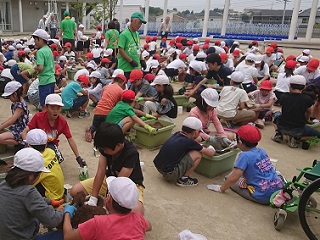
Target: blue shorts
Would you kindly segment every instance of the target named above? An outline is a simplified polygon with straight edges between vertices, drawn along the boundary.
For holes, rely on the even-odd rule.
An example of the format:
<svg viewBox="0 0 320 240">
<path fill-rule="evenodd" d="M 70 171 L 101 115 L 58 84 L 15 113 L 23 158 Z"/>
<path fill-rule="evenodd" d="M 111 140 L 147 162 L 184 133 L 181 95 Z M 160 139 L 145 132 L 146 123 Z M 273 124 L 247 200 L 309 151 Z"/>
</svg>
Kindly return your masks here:
<svg viewBox="0 0 320 240">
<path fill-rule="evenodd" d="M 19 70 L 20 72 L 18 65 L 19 64 L 15 64 L 11 67 L 10 72 L 16 81 L 22 84 L 22 85 L 26 83 L 26 79 L 20 75 Z"/>
<path fill-rule="evenodd" d="M 74 111 L 77 110 L 85 104 L 88 100 L 88 95 L 84 95 L 80 96 L 74 99 L 73 101 L 73 105 L 70 110 L 70 111 Z"/>
<path fill-rule="evenodd" d="M 45 100 L 48 95 L 54 93 L 55 84 L 57 83 L 54 82 L 46 85 L 39 85 L 39 97 L 41 106 L 45 106 Z"/>
</svg>

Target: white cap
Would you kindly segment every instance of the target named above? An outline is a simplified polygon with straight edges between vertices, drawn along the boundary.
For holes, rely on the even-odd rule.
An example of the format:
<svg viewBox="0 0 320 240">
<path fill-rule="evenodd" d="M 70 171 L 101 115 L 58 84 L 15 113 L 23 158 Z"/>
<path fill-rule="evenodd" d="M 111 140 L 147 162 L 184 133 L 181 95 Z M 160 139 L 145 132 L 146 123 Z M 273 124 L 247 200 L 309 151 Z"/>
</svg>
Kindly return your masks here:
<svg viewBox="0 0 320 240">
<path fill-rule="evenodd" d="M 194 43 L 195 42 L 199 42 L 199 39 L 197 38 L 193 38 Z"/>
<path fill-rule="evenodd" d="M 97 48 L 101 46 L 98 44 L 93 45 Z"/>
<path fill-rule="evenodd" d="M 159 65 L 159 61 L 154 59 L 151 61 L 150 62 L 150 68 L 153 69 L 158 67 Z"/>
<path fill-rule="evenodd" d="M 26 53 L 30 53 L 31 52 L 30 48 L 26 47 L 25 49 L 24 47 L 24 52 Z"/>
<path fill-rule="evenodd" d="M 16 81 L 11 81 L 9 82 L 5 85 L 4 92 L 2 95 L 2 97 L 7 97 L 14 93 L 15 92 L 21 87 L 22 87 L 21 83 L 20 83 Z"/>
<path fill-rule="evenodd" d="M 59 94 L 51 94 L 47 95 L 47 96 L 45 100 L 45 105 L 51 105 L 64 106 L 63 102 L 62 104 L 62 99 Z"/>
<path fill-rule="evenodd" d="M 109 48 L 105 50 L 104 53 L 104 57 L 108 57 L 108 56 L 112 55 L 113 51 L 113 49 Z"/>
<path fill-rule="evenodd" d="M 45 15 L 43 15 L 43 18 L 47 18 L 47 16 Z"/>
<path fill-rule="evenodd" d="M 233 45 L 234 44 L 240 46 L 240 43 L 238 41 L 234 41 Z"/>
<path fill-rule="evenodd" d="M 16 49 L 22 49 L 24 47 L 19 43 L 16 45 Z"/>
<path fill-rule="evenodd" d="M 42 154 L 38 151 L 32 148 L 24 148 L 20 150 L 14 155 L 14 161 L 12 166 L 17 167 L 23 170 L 31 172 L 45 172 L 49 173 L 50 171 L 45 168 L 44 167 L 44 160 Z"/>
<path fill-rule="evenodd" d="M 64 56 L 60 56 L 59 58 L 59 61 L 67 61 L 67 57 L 63 55 Z"/>
<path fill-rule="evenodd" d="M 144 58 L 148 56 L 150 56 L 149 52 L 145 50 L 142 52 L 142 57 Z"/>
<path fill-rule="evenodd" d="M 174 48 L 170 48 L 167 53 L 169 54 L 167 55 L 170 55 L 174 53 L 175 51 L 176 53 L 176 49 Z"/>
<path fill-rule="evenodd" d="M 301 52 L 308 55 L 310 55 L 311 51 L 309 49 L 305 49 Z"/>
<path fill-rule="evenodd" d="M 47 144 L 47 142 L 48 138 L 46 133 L 41 129 L 33 129 L 29 131 L 26 136 L 26 142 L 31 145 L 43 145 Z"/>
<path fill-rule="evenodd" d="M 263 59 L 263 55 L 254 56 L 257 58 L 255 60 L 255 64 L 260 64 L 261 63 Z"/>
<path fill-rule="evenodd" d="M 210 88 L 206 88 L 206 89 L 202 91 L 200 95 L 201 95 L 201 96 L 208 105 L 212 107 L 217 107 L 218 105 L 219 94 L 218 93 L 215 89 Z"/>
<path fill-rule="evenodd" d="M 84 28 L 84 25 L 82 24 L 80 24 L 78 28 Z"/>
<path fill-rule="evenodd" d="M 201 130 L 202 128 L 202 123 L 198 118 L 194 117 L 188 117 L 183 121 L 182 126 L 184 126 L 190 128 L 194 130 Z"/>
<path fill-rule="evenodd" d="M 230 76 L 231 80 L 238 83 L 242 83 L 244 81 L 244 77 L 245 77 L 243 73 L 240 71 L 237 71 L 233 72 Z"/>
<path fill-rule="evenodd" d="M 221 41 L 221 44 L 220 45 L 222 48 L 226 46 L 226 45 L 225 41 Z"/>
<path fill-rule="evenodd" d="M 112 77 L 113 78 L 114 78 L 119 74 L 120 74 L 124 75 L 124 71 L 121 69 L 117 69 L 113 72 Z"/>
<path fill-rule="evenodd" d="M 298 60 L 298 62 L 301 62 L 306 63 L 310 61 L 308 60 L 310 60 L 308 56 L 301 56 Z"/>
<path fill-rule="evenodd" d="M 22 40 L 27 41 L 29 39 L 27 37 L 23 37 Z"/>
<path fill-rule="evenodd" d="M 203 62 L 198 61 L 194 60 L 190 62 L 189 67 L 190 67 L 196 71 L 196 72 L 201 73 L 202 69 L 202 64 Z"/>
<path fill-rule="evenodd" d="M 201 51 L 197 53 L 196 58 L 197 59 L 205 59 L 207 56 L 207 54 L 202 51 Z"/>
<path fill-rule="evenodd" d="M 97 71 L 93 71 L 89 76 L 90 77 L 92 77 L 100 79 L 101 77 L 101 73 Z"/>
<path fill-rule="evenodd" d="M 306 85 L 306 78 L 304 76 L 300 75 L 293 75 L 295 76 L 291 76 L 290 79 L 290 84 Z"/>
<path fill-rule="evenodd" d="M 33 36 L 35 36 L 47 41 L 50 37 L 49 35 L 45 30 L 41 29 L 37 29 L 32 35 Z"/>
<path fill-rule="evenodd" d="M 95 70 L 95 66 L 91 63 L 88 63 L 86 66 L 86 68 L 90 68 L 94 70 Z"/>
<path fill-rule="evenodd" d="M 15 49 L 15 47 L 11 45 L 8 47 L 9 52 L 10 51 L 14 51 Z"/>
<path fill-rule="evenodd" d="M 167 75 L 157 75 L 154 80 L 150 85 L 153 86 L 158 85 L 156 84 L 163 85 L 168 85 L 169 83 L 169 77 L 168 79 Z"/>
<path fill-rule="evenodd" d="M 179 240 L 206 240 L 208 239 L 204 236 L 200 234 L 194 233 L 193 234 L 190 230 L 186 229 L 179 233 L 178 238 L 179 236 Z"/>
<path fill-rule="evenodd" d="M 125 177 L 117 177 L 111 176 L 106 179 L 108 190 L 113 200 L 116 202 L 121 206 L 128 209 L 132 209 L 136 207 L 138 203 L 139 199 L 139 193 L 135 183 L 129 178 Z"/>
<path fill-rule="evenodd" d="M 250 61 L 255 61 L 256 59 L 255 55 L 251 53 L 249 53 L 245 58 L 245 60 Z"/>
<path fill-rule="evenodd" d="M 4 63 L 4 65 L 9 66 L 7 67 L 11 67 L 17 63 L 16 60 L 12 59 L 10 59 L 10 60 Z"/>
</svg>

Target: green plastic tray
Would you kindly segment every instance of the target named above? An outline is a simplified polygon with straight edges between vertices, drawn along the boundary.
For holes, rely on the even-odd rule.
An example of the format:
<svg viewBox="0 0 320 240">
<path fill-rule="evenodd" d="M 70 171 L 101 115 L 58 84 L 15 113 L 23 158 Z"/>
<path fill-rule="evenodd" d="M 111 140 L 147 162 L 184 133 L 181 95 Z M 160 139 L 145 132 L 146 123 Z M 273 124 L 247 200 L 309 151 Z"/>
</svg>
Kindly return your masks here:
<svg viewBox="0 0 320 240">
<path fill-rule="evenodd" d="M 195 172 L 201 175 L 205 176 L 209 178 L 213 178 L 233 168 L 235 160 L 237 155 L 240 150 L 238 149 L 234 149 L 229 152 L 217 156 L 209 157 L 203 155 L 201 160 L 199 164 L 195 170 Z"/>
<path fill-rule="evenodd" d="M 183 106 L 184 104 L 185 103 L 189 101 L 189 99 L 184 95 L 175 95 L 173 96 L 176 101 L 177 105 L 179 106 Z"/>
<path fill-rule="evenodd" d="M 67 76 L 68 80 L 73 80 L 75 75 L 78 70 L 68 69 L 67 70 Z"/>
<path fill-rule="evenodd" d="M 155 148 L 162 145 L 172 134 L 172 130 L 175 126 L 176 125 L 172 122 L 168 122 L 163 120 L 157 119 L 159 120 L 149 120 L 145 121 L 145 123 L 150 124 L 152 124 L 156 122 L 159 122 L 166 127 L 159 129 L 155 135 L 152 135 L 146 130 L 137 124 L 135 124 L 133 128 L 136 130 L 136 142 L 150 149 Z"/>
<path fill-rule="evenodd" d="M 319 123 L 309 124 L 306 125 L 310 127 L 311 127 L 319 131 L 320 131 L 320 121 Z"/>
</svg>

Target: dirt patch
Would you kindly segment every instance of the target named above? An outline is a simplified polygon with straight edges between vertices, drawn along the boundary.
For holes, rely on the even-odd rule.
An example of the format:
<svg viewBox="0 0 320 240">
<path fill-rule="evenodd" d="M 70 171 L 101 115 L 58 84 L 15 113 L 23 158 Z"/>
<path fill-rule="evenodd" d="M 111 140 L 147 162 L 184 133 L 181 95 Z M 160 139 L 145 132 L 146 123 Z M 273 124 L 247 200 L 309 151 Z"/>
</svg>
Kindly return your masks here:
<svg viewBox="0 0 320 240">
<path fill-rule="evenodd" d="M 12 168 L 13 164 L 13 159 L 8 160 L 5 162 L 8 164 L 0 164 L 0 173 L 6 173 Z"/>
<path fill-rule="evenodd" d="M 152 127 L 158 129 L 164 128 L 165 126 L 158 121 L 152 124 L 149 125 Z"/>
</svg>

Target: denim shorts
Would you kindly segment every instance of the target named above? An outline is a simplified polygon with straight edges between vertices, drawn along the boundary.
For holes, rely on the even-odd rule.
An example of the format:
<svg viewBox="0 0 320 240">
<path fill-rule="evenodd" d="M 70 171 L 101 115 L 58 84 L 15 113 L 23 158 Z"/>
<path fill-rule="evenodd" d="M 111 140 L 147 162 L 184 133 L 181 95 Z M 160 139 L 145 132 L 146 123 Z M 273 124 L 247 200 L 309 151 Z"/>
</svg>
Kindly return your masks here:
<svg viewBox="0 0 320 240">
<path fill-rule="evenodd" d="M 55 84 L 57 83 L 54 82 L 46 85 L 39 85 L 39 97 L 41 106 L 45 106 L 45 100 L 48 95 L 54 93 Z"/>
<path fill-rule="evenodd" d="M 83 95 L 81 96 L 80 96 L 74 99 L 73 101 L 73 105 L 70 110 L 70 111 L 77 110 L 85 104 L 88 100 L 88 95 Z"/>
</svg>

